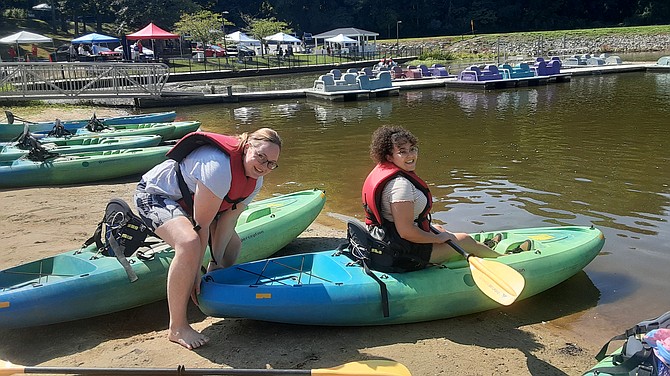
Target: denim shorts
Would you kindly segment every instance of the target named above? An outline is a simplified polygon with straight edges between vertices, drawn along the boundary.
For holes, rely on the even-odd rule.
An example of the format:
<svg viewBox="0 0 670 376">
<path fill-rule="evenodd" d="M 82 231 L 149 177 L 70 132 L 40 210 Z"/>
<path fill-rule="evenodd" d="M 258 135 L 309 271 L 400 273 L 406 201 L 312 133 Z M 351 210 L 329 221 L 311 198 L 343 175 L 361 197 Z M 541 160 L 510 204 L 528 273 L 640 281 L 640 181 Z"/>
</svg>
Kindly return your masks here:
<svg viewBox="0 0 670 376">
<path fill-rule="evenodd" d="M 172 219 L 181 216 L 188 217 L 183 208 L 175 201 L 164 196 L 152 194 L 145 192 L 146 183 L 141 181 L 138 185 L 134 195 L 134 198 L 138 213 L 144 223 L 154 231 L 160 226 Z"/>
</svg>

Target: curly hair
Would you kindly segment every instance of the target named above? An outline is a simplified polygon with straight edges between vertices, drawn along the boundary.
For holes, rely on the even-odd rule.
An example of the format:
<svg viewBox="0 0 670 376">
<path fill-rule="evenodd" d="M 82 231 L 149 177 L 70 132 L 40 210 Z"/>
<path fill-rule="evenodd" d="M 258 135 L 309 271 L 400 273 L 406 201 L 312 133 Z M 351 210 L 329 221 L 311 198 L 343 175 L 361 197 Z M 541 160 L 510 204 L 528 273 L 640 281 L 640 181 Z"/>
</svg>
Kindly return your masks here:
<svg viewBox="0 0 670 376">
<path fill-rule="evenodd" d="M 385 125 L 375 130 L 372 135 L 369 154 L 372 160 L 376 163 L 380 163 L 386 161 L 386 156 L 393 154 L 393 146 L 400 146 L 408 143 L 412 146 L 414 146 L 418 143 L 418 139 L 409 131 L 399 126 L 395 126 Z"/>
</svg>

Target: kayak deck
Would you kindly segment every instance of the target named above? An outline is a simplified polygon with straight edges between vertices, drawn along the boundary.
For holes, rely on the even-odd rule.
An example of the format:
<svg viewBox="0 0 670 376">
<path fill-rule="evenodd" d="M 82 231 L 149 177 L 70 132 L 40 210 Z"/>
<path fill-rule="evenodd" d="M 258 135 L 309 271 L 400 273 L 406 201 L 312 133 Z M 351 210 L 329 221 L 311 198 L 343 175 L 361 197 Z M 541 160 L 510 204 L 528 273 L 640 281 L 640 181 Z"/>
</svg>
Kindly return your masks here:
<svg viewBox="0 0 670 376">
<path fill-rule="evenodd" d="M 363 268 L 346 255 L 334 250 L 280 257 L 273 259 L 240 264 L 226 269 L 214 271 L 203 276 L 198 306 L 207 315 L 218 317 L 240 317 L 266 321 L 313 325 L 382 325 L 425 321 L 457 316 L 499 307 L 500 305 L 486 296 L 475 284 L 467 261 L 459 256 L 441 265 L 407 273 L 391 273 L 373 272 L 386 286 L 390 315 L 382 316 L 382 302 L 379 283 L 364 272 Z M 523 299 L 551 288 L 582 270 L 598 253 L 605 242 L 600 230 L 584 227 L 561 227 L 511 230 L 503 232 L 505 238 L 496 247 L 501 253 L 528 239 L 533 240 L 533 250 L 502 255 L 494 260 L 512 267 L 524 276 L 526 284 L 518 299 Z M 473 234 L 481 239 L 492 237 L 496 232 Z"/>
</svg>

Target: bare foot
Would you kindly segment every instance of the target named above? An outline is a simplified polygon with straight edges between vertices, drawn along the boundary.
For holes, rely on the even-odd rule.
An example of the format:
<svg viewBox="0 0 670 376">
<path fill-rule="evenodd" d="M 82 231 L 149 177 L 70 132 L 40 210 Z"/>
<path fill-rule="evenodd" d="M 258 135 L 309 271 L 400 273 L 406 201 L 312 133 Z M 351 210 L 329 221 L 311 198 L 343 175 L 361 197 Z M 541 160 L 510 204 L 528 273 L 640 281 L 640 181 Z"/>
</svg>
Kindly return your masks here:
<svg viewBox="0 0 670 376">
<path fill-rule="evenodd" d="M 178 344 L 190 350 L 200 347 L 204 345 L 210 341 L 208 337 L 196 331 L 189 326 L 188 326 L 179 330 L 170 330 L 168 337 L 169 340 Z"/>
</svg>

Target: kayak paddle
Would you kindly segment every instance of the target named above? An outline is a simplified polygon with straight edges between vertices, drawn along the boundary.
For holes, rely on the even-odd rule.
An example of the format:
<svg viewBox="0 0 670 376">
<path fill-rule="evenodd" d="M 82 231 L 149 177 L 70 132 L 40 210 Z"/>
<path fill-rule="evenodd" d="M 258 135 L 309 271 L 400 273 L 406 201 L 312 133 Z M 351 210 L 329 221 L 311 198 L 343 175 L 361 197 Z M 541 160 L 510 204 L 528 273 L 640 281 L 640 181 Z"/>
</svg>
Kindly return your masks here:
<svg viewBox="0 0 670 376">
<path fill-rule="evenodd" d="M 0 361 L 0 376 L 6 376 L 18 374 L 65 374 L 88 375 L 197 375 L 228 375 L 233 376 L 238 375 L 255 376 L 278 375 L 347 376 L 411 376 L 409 370 L 403 365 L 397 362 L 386 360 L 371 360 L 367 361 L 352 362 L 330 368 L 305 370 L 273 369 L 196 368 L 188 369 L 181 365 L 176 368 L 94 368 L 72 367 L 32 367 L 20 366 L 4 361 Z"/>
<path fill-rule="evenodd" d="M 482 259 L 467 253 L 462 247 L 448 239 L 447 243 L 459 253 L 466 258 L 469 264 L 473 279 L 475 283 L 481 291 L 495 301 L 503 305 L 509 305 L 515 301 L 523 290 L 525 283 L 524 277 L 517 271 L 511 267 L 500 262 L 488 259 Z"/>
</svg>

